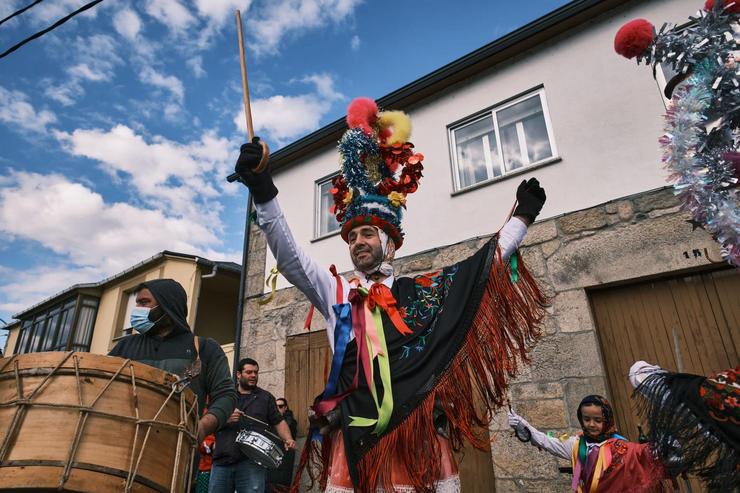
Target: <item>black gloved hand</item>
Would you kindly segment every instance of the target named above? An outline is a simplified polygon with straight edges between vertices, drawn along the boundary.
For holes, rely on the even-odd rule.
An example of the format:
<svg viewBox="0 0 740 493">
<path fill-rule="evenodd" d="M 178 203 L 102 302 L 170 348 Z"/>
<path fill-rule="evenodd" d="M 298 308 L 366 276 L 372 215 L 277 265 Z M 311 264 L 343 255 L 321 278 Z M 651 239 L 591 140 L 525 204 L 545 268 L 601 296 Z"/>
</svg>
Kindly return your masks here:
<svg viewBox="0 0 740 493">
<path fill-rule="evenodd" d="M 531 179 L 522 181 L 517 190 L 516 196 L 518 204 L 514 212 L 513 216 L 521 216 L 528 219 L 532 224 L 540 212 L 546 200 L 546 195 L 544 190 L 540 185 L 536 177 Z"/>
<path fill-rule="evenodd" d="M 240 149 L 240 154 L 235 166 L 235 171 L 240 177 L 242 182 L 248 186 L 253 197 L 255 203 L 264 203 L 269 201 L 277 195 L 278 191 L 274 184 L 268 168 L 258 173 L 253 170 L 259 165 L 262 158 L 263 148 L 258 137 L 255 136 L 250 143 L 243 144 Z"/>
</svg>

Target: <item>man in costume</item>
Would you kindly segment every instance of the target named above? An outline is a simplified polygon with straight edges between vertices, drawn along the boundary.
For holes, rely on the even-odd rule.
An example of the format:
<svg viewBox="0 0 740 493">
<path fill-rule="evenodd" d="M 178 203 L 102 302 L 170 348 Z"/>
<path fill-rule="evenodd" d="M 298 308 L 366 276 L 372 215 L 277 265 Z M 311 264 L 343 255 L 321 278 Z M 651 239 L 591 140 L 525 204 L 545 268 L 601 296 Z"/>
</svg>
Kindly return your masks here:
<svg viewBox="0 0 740 493">
<path fill-rule="evenodd" d="M 236 403 L 236 396 L 230 374 L 228 362 L 220 345 L 214 340 L 194 336 L 187 322 L 187 294 L 179 283 L 171 279 L 157 279 L 142 283 L 136 289 L 136 306 L 131 313 L 130 324 L 139 333 L 127 336 L 118 342 L 108 355 L 135 360 L 177 375 L 190 378 L 190 387 L 197 396 L 199 409 L 204 409 L 208 397 L 208 411 L 200 419 L 198 425 L 198 443 L 226 422 Z"/>
<path fill-rule="evenodd" d="M 675 373 L 639 360 L 630 368 L 629 377 L 639 403 L 639 411 L 649 425 L 648 442 L 654 452 L 662 461 L 672 478 L 693 473 L 702 479 L 710 492 L 740 491 L 740 378 L 740 366 L 717 373 L 708 377 L 684 373 Z"/>
<path fill-rule="evenodd" d="M 244 426 L 244 415 L 273 427 L 284 442 L 286 451 L 296 447 L 287 423 L 279 412 L 273 395 L 257 386 L 259 370 L 258 362 L 250 358 L 240 359 L 236 372 L 238 381 L 238 402 L 224 427 L 216 432 L 216 444 L 209 486 L 209 493 L 242 493 L 255 492 L 264 493 L 267 469 L 247 458 L 241 451 L 236 441 L 237 434 Z"/>
<path fill-rule="evenodd" d="M 520 440 L 527 441 L 557 457 L 571 461 L 573 469 L 572 491 L 579 493 L 616 493 L 620 492 L 645 493 L 658 493 L 664 491 L 662 481 L 665 475 L 662 465 L 655 457 L 647 444 L 632 443 L 617 433 L 613 408 L 607 399 L 598 395 L 590 395 L 583 398 L 577 410 L 577 416 L 583 432 L 575 436 L 557 438 L 551 437 L 533 427 L 522 417 L 510 410 L 508 417 L 509 425 L 514 428 Z"/>
<path fill-rule="evenodd" d="M 301 290 L 326 319 L 333 360 L 326 389 L 313 406 L 315 429 L 322 428 L 320 486 L 329 492 L 422 491 L 459 491 L 459 478 L 451 450 L 460 448 L 464 439 L 481 448 L 488 445 L 487 427 L 490 414 L 503 404 L 508 378 L 516 374 L 518 361 L 527 360 L 527 345 L 535 340 L 546 300 L 518 257 L 506 264 L 544 204 L 545 192 L 534 179 L 522 183 L 517 192 L 518 205 L 511 220 L 475 256 L 442 270 L 412 278 L 395 278 L 392 265 L 394 254 L 404 241 L 401 218 L 408 194 L 416 191 L 421 176 L 423 155 L 413 152 L 408 115 L 391 111 L 379 112 L 374 101 L 360 97 L 349 106 L 347 119 L 349 128 L 339 143 L 343 174 L 333 180 L 334 210 L 355 269 L 349 280 L 316 264 L 298 247 L 276 200 L 277 190 L 268 171 L 257 173 L 253 171 L 263 156 L 258 140 L 243 146 L 235 169 L 253 195 L 258 221 L 283 275 Z M 300 460 L 303 466 L 318 452 L 318 447 L 308 443 Z M 486 405 L 483 412 L 473 404 L 476 396 Z"/>
</svg>

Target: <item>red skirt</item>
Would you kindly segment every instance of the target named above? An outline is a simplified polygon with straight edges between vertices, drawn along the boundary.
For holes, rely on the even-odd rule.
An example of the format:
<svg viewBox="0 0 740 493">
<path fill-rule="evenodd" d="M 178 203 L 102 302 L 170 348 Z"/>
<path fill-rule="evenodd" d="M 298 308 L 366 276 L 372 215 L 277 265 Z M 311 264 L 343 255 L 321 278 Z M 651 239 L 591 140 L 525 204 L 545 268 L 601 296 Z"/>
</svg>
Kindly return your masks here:
<svg viewBox="0 0 740 493">
<path fill-rule="evenodd" d="M 331 460 L 329 465 L 327 485 L 325 493 L 352 493 L 354 490 L 350 476 L 343 444 L 343 437 L 341 429 L 332 433 L 332 443 L 337 444 L 331 450 Z M 440 435 L 436 435 L 442 455 L 441 473 L 435 484 L 437 493 L 460 493 L 460 482 L 457 465 L 448 440 Z M 392 482 L 396 493 L 415 493 L 404 467 L 394 467 L 391 472 Z M 397 465 L 397 460 L 392 463 Z M 384 491 L 379 488 L 378 492 Z"/>
</svg>

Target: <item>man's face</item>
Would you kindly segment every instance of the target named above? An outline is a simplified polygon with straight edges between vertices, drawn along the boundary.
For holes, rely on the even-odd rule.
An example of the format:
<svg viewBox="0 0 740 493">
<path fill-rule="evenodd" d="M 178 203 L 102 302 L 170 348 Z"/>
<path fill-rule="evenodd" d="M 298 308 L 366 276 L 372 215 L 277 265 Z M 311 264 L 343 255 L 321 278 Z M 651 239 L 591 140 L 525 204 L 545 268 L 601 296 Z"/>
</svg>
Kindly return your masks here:
<svg viewBox="0 0 740 493">
<path fill-rule="evenodd" d="M 348 245 L 351 258 L 354 265 L 358 270 L 363 271 L 373 268 L 381 263 L 383 255 L 381 241 L 376 228 L 369 226 L 358 226 L 350 231 L 348 238 Z"/>
<path fill-rule="evenodd" d="M 147 288 L 142 288 L 136 295 L 136 307 L 142 307 L 153 308 L 158 305 L 157 301 L 152 294 Z"/>
<path fill-rule="evenodd" d="M 277 399 L 276 402 L 278 410 L 282 416 L 283 415 L 284 415 L 287 409 L 287 406 L 285 401 L 281 399 Z"/>
<path fill-rule="evenodd" d="M 239 376 L 239 383 L 242 388 L 248 390 L 252 390 L 257 387 L 258 379 L 258 375 L 259 369 L 257 365 L 245 364 Z"/>
</svg>

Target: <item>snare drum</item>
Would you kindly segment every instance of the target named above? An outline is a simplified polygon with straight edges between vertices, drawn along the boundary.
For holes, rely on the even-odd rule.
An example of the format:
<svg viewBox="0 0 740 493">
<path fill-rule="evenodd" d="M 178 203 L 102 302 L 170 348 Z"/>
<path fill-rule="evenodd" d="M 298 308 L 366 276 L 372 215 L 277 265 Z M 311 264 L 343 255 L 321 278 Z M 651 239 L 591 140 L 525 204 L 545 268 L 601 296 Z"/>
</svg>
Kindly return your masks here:
<svg viewBox="0 0 740 493">
<path fill-rule="evenodd" d="M 284 453 L 283 441 L 279 436 L 271 432 L 266 426 L 252 425 L 251 424 L 239 431 L 235 440 L 239 448 L 244 455 L 256 463 L 268 469 L 277 469 L 283 461 Z"/>
</svg>

